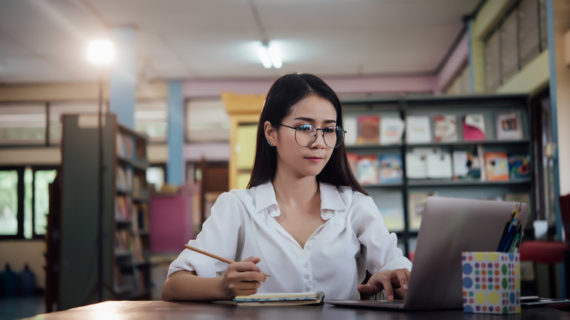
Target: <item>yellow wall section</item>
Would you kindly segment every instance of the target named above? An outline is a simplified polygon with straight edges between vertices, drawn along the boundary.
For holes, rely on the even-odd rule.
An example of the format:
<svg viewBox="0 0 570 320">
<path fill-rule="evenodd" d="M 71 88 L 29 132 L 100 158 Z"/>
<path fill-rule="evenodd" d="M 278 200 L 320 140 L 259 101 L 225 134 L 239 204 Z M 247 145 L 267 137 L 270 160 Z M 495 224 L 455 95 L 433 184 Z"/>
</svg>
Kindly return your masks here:
<svg viewBox="0 0 570 320">
<path fill-rule="evenodd" d="M 480 39 L 484 39 L 489 32 L 496 26 L 500 19 L 504 17 L 507 11 L 516 0 L 492 0 L 490 1 L 485 1 L 485 3 L 478 13 L 473 27 L 473 34 L 476 38 Z"/>
<path fill-rule="evenodd" d="M 36 276 L 36 285 L 41 288 L 45 288 L 45 275 L 44 266 L 46 266 L 46 261 L 44 255 L 46 251 L 45 241 L 41 240 L 17 241 L 19 240 L 6 240 L 0 242 L 0 266 L 1 270 L 4 270 L 5 264 L 9 262 L 12 270 L 17 273 L 21 272 L 24 268 L 25 264 L 27 263 Z"/>
<path fill-rule="evenodd" d="M 244 132 L 239 129 L 245 124 L 256 124 L 265 102 L 265 95 L 246 94 L 226 93 L 222 93 L 221 96 L 226 110 L 229 114 L 231 123 L 230 136 L 230 142 L 229 185 L 229 189 L 243 188 L 249 180 L 249 173 L 246 168 L 239 168 L 246 163 L 251 162 L 254 156 L 256 143 L 256 132 L 255 126 L 252 126 L 255 130 L 247 129 Z M 248 155 L 244 154 L 244 150 L 250 154 Z M 250 140 L 249 145 L 246 140 Z"/>
<path fill-rule="evenodd" d="M 520 72 L 516 74 L 498 89 L 496 93 L 523 93 L 534 94 L 548 86 L 549 80 L 549 61 L 548 50 L 545 50 L 537 57 L 523 68 Z"/>
<path fill-rule="evenodd" d="M 23 148 L 3 149 L 0 153 L 0 165 L 16 165 L 21 164 L 32 165 L 36 164 L 49 165 L 59 165 L 61 161 L 61 153 L 59 147 L 47 147 L 41 148 Z"/>
</svg>

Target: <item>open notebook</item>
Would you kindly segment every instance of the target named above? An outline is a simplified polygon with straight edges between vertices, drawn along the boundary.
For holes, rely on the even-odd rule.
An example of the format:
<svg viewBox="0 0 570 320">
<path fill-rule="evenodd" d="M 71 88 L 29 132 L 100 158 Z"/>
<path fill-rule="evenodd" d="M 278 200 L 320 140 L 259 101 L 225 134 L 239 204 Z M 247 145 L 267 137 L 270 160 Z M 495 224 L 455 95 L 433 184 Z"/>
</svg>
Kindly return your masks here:
<svg viewBox="0 0 570 320">
<path fill-rule="evenodd" d="M 223 303 L 230 303 L 239 306 L 288 306 L 309 305 L 322 303 L 324 299 L 324 294 L 321 290 L 317 292 L 303 292 L 281 293 L 273 293 L 259 294 L 244 296 L 236 296 L 233 300 L 222 302 Z"/>
</svg>

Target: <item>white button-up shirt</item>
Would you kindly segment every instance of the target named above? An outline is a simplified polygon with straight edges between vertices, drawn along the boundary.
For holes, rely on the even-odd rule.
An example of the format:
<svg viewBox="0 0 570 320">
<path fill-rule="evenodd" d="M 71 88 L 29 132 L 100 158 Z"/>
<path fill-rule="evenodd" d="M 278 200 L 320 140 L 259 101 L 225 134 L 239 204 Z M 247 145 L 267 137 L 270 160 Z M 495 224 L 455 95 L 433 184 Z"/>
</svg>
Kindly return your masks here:
<svg viewBox="0 0 570 320">
<path fill-rule="evenodd" d="M 326 299 L 359 299 L 357 287 L 364 279 L 366 270 L 372 273 L 382 270 L 404 268 L 411 269 L 411 262 L 403 256 L 401 251 L 397 246 L 397 236 L 389 233 L 372 198 L 356 191 L 349 187 L 338 187 L 320 182 L 321 204 L 321 216 L 325 223 L 318 227 L 307 240 L 303 248 L 275 219 L 280 213 L 272 183 L 267 183 L 250 189 L 230 191 L 220 195 L 211 210 L 211 215 L 205 222 L 196 240 L 190 240 L 188 244 L 229 259 L 239 261 L 250 256 L 260 257 L 261 261 L 257 264 L 262 271 L 271 275 L 258 289 L 258 293 L 285 292 L 324 291 Z M 214 277 L 222 275 L 227 268 L 227 264 L 192 251 L 185 249 L 169 267 L 168 276 L 180 270 L 195 271 L 200 277 Z"/>
</svg>

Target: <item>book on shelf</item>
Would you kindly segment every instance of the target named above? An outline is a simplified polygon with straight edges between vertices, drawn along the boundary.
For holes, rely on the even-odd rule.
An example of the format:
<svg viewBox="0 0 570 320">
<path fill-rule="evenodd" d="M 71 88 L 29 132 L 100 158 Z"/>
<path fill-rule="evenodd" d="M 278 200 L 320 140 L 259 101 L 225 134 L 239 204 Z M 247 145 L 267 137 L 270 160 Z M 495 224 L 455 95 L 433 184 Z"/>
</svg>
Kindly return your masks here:
<svg viewBox="0 0 570 320">
<path fill-rule="evenodd" d="M 423 149 L 417 148 L 406 152 L 406 174 L 407 178 L 412 179 L 424 179 L 428 177 L 427 172 L 427 156 L 430 151 L 427 149 Z"/>
<path fill-rule="evenodd" d="M 525 179 L 529 179 L 531 170 L 530 164 L 529 155 L 525 153 L 509 153 L 508 158 L 509 178 L 512 180 Z"/>
<path fill-rule="evenodd" d="M 114 264 L 113 267 L 113 289 L 116 295 L 117 294 L 123 294 L 124 292 L 128 292 L 132 290 L 132 284 L 129 277 L 127 276 L 122 272 L 121 268 L 118 264 Z"/>
<path fill-rule="evenodd" d="M 521 118 L 520 113 L 516 111 L 509 112 L 496 112 L 496 124 L 497 140 L 521 140 L 523 137 Z"/>
<path fill-rule="evenodd" d="M 456 117 L 453 115 L 436 115 L 434 118 L 434 134 L 436 142 L 454 142 L 458 140 L 457 132 Z"/>
<path fill-rule="evenodd" d="M 463 134 L 463 141 L 481 141 L 485 140 L 486 136 L 485 126 L 485 122 L 483 114 L 467 114 L 462 118 Z"/>
<path fill-rule="evenodd" d="M 352 152 L 348 152 L 346 153 L 349 166 L 352 172 L 354 177 L 357 177 L 357 166 L 359 154 Z"/>
<path fill-rule="evenodd" d="M 433 192 L 411 192 L 409 195 L 408 208 L 409 212 L 408 217 L 408 225 L 410 230 L 419 230 L 421 224 L 421 220 L 424 208 L 425 203 L 428 197 L 435 195 Z"/>
<path fill-rule="evenodd" d="M 388 230 L 393 232 L 402 231 L 404 228 L 404 221 L 403 208 L 399 207 L 388 207 L 384 208 L 378 208 L 382 216 L 383 216 L 384 222 Z"/>
<path fill-rule="evenodd" d="M 135 280 L 134 276 L 132 272 L 122 272 L 121 274 L 123 281 L 124 284 L 121 289 L 122 289 L 120 293 L 123 295 L 130 293 L 132 293 L 135 289 L 135 285 L 134 287 Z"/>
<path fill-rule="evenodd" d="M 118 221 L 131 221 L 132 204 L 131 200 L 127 197 L 118 195 L 120 196 L 116 196 L 115 201 L 115 220 Z"/>
<path fill-rule="evenodd" d="M 429 117 L 427 116 L 407 116 L 406 119 L 406 125 L 405 123 L 406 131 L 406 141 L 409 143 L 427 143 L 431 142 L 431 135 Z"/>
<path fill-rule="evenodd" d="M 115 231 L 115 253 L 120 254 L 120 253 L 124 253 L 129 251 L 131 246 L 131 237 L 127 229 L 123 229 Z"/>
<path fill-rule="evenodd" d="M 507 152 L 486 152 L 484 158 L 485 156 L 485 167 L 486 181 L 509 181 L 509 170 Z"/>
<path fill-rule="evenodd" d="M 357 119 L 358 132 L 357 141 L 358 144 L 379 144 L 380 130 L 380 115 L 359 115 Z"/>
<path fill-rule="evenodd" d="M 118 191 L 128 191 L 132 190 L 133 173 L 131 169 L 120 166 L 117 166 L 116 185 Z"/>
<path fill-rule="evenodd" d="M 132 227 L 133 231 L 138 232 L 149 232 L 149 216 L 148 207 L 146 203 L 139 203 L 134 205 Z"/>
<path fill-rule="evenodd" d="M 147 197 L 148 193 L 146 189 L 146 176 L 134 175 L 133 180 L 133 190 L 132 188 L 133 193 L 133 197 L 142 198 Z"/>
<path fill-rule="evenodd" d="M 380 123 L 380 142 L 382 145 L 401 144 L 402 140 L 402 136 L 405 126 L 404 122 L 400 118 L 392 117 L 382 117 Z"/>
<path fill-rule="evenodd" d="M 135 143 L 135 153 L 134 158 L 139 161 L 146 159 L 147 159 L 146 150 L 146 144 L 144 143 L 139 139 L 137 139 Z"/>
<path fill-rule="evenodd" d="M 134 148 L 133 139 L 130 137 L 124 134 L 120 133 L 116 135 L 116 139 L 117 155 L 121 157 L 128 158 L 133 158 L 134 152 Z"/>
<path fill-rule="evenodd" d="M 439 149 L 435 149 L 426 156 L 427 173 L 427 177 L 437 179 L 451 179 L 453 175 L 452 170 L 452 165 L 451 156 L 449 152 L 444 152 Z"/>
<path fill-rule="evenodd" d="M 140 236 L 133 236 L 132 239 L 131 243 L 131 247 L 130 249 L 133 255 L 133 260 L 140 263 L 145 262 L 143 251 L 143 245 Z"/>
<path fill-rule="evenodd" d="M 400 154 L 379 154 L 379 184 L 388 183 L 402 183 L 402 159 Z"/>
<path fill-rule="evenodd" d="M 147 292 L 147 288 L 146 283 L 144 276 L 138 269 L 134 268 L 133 270 L 132 268 L 132 274 L 133 280 L 132 278 L 133 288 L 133 292 L 139 294 L 143 294 Z"/>
<path fill-rule="evenodd" d="M 377 184 L 379 181 L 379 176 L 378 172 L 379 164 L 378 155 L 363 155 L 359 156 L 358 161 L 356 165 L 356 169 L 357 175 L 356 177 L 359 183 L 364 185 L 369 184 Z"/>
<path fill-rule="evenodd" d="M 347 145 L 353 145 L 357 144 L 358 130 L 357 120 L 356 117 L 352 116 L 345 116 L 343 119 L 343 128 L 346 132 L 344 138 L 344 143 Z"/>
<path fill-rule="evenodd" d="M 467 152 L 467 165 L 469 169 L 468 172 L 468 177 L 475 180 L 485 181 L 485 170 L 483 170 L 483 163 L 482 158 L 478 155 L 482 153 L 482 148 L 478 148 L 478 153 Z"/>
<path fill-rule="evenodd" d="M 453 164 L 453 177 L 456 179 L 462 179 L 468 176 L 470 166 L 470 162 L 468 158 L 468 152 L 464 151 L 457 150 L 452 152 Z"/>
</svg>

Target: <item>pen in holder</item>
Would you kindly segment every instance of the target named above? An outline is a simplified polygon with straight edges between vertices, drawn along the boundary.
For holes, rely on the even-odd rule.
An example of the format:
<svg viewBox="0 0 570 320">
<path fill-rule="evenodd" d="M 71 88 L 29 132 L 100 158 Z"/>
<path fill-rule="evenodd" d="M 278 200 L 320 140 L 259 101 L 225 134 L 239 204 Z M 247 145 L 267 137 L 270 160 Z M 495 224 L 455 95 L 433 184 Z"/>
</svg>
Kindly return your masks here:
<svg viewBox="0 0 570 320">
<path fill-rule="evenodd" d="M 467 313 L 484 313 L 505 314 L 520 313 L 521 309 L 520 300 L 520 262 L 518 253 L 510 252 L 462 252 L 462 259 L 463 293 L 463 310 Z"/>
</svg>

